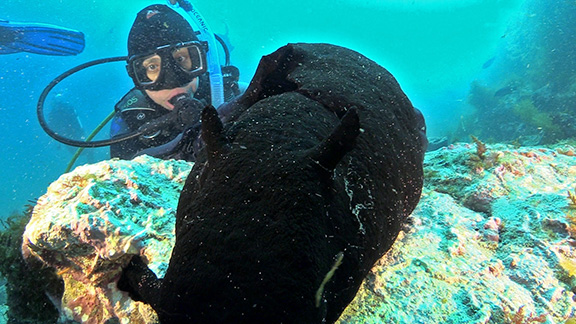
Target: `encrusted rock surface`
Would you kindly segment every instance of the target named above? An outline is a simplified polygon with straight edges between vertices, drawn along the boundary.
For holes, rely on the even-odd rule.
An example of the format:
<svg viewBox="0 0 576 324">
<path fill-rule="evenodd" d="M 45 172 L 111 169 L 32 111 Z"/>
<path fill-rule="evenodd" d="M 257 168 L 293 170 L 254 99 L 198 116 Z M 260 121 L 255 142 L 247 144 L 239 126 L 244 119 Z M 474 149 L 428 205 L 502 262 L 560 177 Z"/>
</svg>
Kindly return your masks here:
<svg viewBox="0 0 576 324">
<path fill-rule="evenodd" d="M 570 146 L 517 148 L 503 145 L 488 145 L 486 152 L 478 152 L 475 144 L 458 144 L 427 153 L 425 164 L 426 183 L 421 202 L 390 251 L 373 269 L 356 298 L 339 320 L 339 324 L 358 323 L 562 323 L 575 316 L 576 266 L 576 207 L 570 203 L 567 192 L 576 190 L 576 159 Z M 79 167 L 52 184 L 37 206 L 24 237 L 24 252 L 39 257 L 60 274 L 66 283 L 66 292 L 62 300 L 62 319 L 88 323 L 103 323 L 106 318 L 116 319 L 123 323 L 155 323 L 155 316 L 146 305 L 133 302 L 114 285 L 121 268 L 133 254 L 143 253 L 160 276 L 167 264 L 173 242 L 173 222 L 179 191 L 191 165 L 183 162 L 157 160 L 146 156 L 130 161 L 110 161 Z"/>
<path fill-rule="evenodd" d="M 161 276 L 165 270 L 174 241 L 174 219 L 179 193 L 192 165 L 181 161 L 163 161 L 142 155 L 132 161 L 113 160 L 78 167 L 72 172 L 63 175 L 49 187 L 46 194 L 40 198 L 23 237 L 23 255 L 37 257 L 56 270 L 65 282 L 65 293 L 61 300 L 61 320 L 88 323 L 104 323 L 109 319 L 116 319 L 123 323 L 156 323 L 156 315 L 148 305 L 133 301 L 125 294 L 116 288 L 116 281 L 122 269 L 134 254 L 143 254 L 150 263 L 151 269 Z"/>
<path fill-rule="evenodd" d="M 576 189 L 576 158 L 566 153 L 565 148 L 524 147 L 519 149 L 503 145 L 488 146 L 488 151 L 478 156 L 475 144 L 459 144 L 428 153 L 425 161 L 426 181 L 423 196 L 408 225 L 391 250 L 374 268 L 354 302 L 340 319 L 340 324 L 351 323 L 562 323 L 575 316 L 576 264 L 576 207 L 569 202 L 567 191 Z"/>
</svg>

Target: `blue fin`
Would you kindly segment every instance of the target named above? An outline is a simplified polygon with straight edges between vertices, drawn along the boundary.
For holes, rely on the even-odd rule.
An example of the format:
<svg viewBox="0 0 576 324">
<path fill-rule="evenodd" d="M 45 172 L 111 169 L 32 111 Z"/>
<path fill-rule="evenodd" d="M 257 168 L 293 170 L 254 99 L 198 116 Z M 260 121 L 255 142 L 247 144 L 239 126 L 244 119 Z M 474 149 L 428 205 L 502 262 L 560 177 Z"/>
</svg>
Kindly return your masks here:
<svg viewBox="0 0 576 324">
<path fill-rule="evenodd" d="M 21 52 L 28 52 L 37 54 L 63 56 L 76 55 L 83 51 L 85 44 L 84 34 L 78 31 L 48 24 L 34 23 L 20 23 L 0 21 L 0 54 L 7 54 Z"/>
</svg>

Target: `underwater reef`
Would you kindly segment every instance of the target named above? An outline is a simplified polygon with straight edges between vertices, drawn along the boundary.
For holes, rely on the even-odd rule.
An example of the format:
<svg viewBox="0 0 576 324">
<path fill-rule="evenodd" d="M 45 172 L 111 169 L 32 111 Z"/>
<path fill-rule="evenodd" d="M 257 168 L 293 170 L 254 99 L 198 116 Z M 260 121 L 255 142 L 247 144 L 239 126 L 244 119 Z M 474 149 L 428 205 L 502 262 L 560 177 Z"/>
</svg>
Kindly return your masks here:
<svg viewBox="0 0 576 324">
<path fill-rule="evenodd" d="M 576 19 L 576 7 L 573 2 L 561 0 L 527 0 L 522 13 L 502 37 L 502 44 L 496 58 L 497 64 L 492 65 L 488 71 L 489 81 L 477 80 L 471 83 L 467 101 L 474 111 L 469 115 L 462 117 L 458 130 L 451 136 L 453 141 L 465 141 L 467 137 L 471 133 L 492 143 L 517 143 L 525 145 L 551 144 L 563 139 L 574 139 L 576 135 Z"/>
<path fill-rule="evenodd" d="M 512 77 L 504 81 L 505 85 L 499 88 L 476 81 L 471 84 L 468 102 L 475 110 L 472 114 L 461 119 L 459 127 L 452 138 L 458 140 L 463 140 L 471 133 L 491 143 L 508 143 L 525 146 L 555 143 L 559 141 L 576 138 L 576 116 L 573 111 L 576 106 L 576 78 L 570 81 L 572 86 L 559 92 L 552 92 L 548 85 L 536 88 L 534 84 L 526 83 L 527 78 Z"/>
<path fill-rule="evenodd" d="M 566 145 L 519 147 L 504 144 L 490 145 L 476 140 L 475 144 L 459 143 L 425 154 L 425 183 L 422 198 L 391 249 L 370 272 L 357 296 L 339 319 L 339 323 L 565 323 L 576 315 L 576 146 Z M 38 203 L 24 234 L 23 252 L 29 260 L 39 259 L 64 281 L 65 290 L 60 300 L 60 321 L 87 323 L 119 322 L 124 323 L 156 323 L 156 316 L 147 305 L 134 301 L 115 287 L 118 276 L 133 254 L 142 254 L 159 277 L 165 271 L 174 239 L 173 234 L 175 210 L 180 189 L 192 165 L 181 161 L 164 161 L 145 156 L 131 161 L 112 160 L 79 167 L 54 182 Z"/>
</svg>

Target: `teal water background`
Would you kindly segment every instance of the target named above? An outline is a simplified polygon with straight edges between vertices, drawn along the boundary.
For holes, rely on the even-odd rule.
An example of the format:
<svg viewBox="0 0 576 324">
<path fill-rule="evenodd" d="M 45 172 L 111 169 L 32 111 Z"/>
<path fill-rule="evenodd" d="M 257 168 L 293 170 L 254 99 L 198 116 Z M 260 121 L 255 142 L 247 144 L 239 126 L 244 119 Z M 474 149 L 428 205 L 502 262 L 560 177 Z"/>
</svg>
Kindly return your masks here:
<svg viewBox="0 0 576 324">
<path fill-rule="evenodd" d="M 241 81 L 249 82 L 261 56 L 270 53 L 289 42 L 327 42 L 349 47 L 374 60 L 392 72 L 416 107 L 422 110 L 427 120 L 430 136 L 441 136 L 457 125 L 461 115 L 469 109 L 466 98 L 472 81 L 479 78 L 489 78 L 488 69 L 483 68 L 484 63 L 497 56 L 516 21 L 528 15 L 522 0 L 349 0 L 273 1 L 269 0 L 223 1 L 196 0 L 192 3 L 202 14 L 214 32 L 227 35 L 232 45 L 232 63 L 241 69 Z M 127 35 L 136 13 L 144 6 L 161 1 L 88 0 L 84 1 L 58 0 L 4 0 L 0 6 L 0 19 L 22 22 L 31 21 L 54 24 L 83 31 L 86 36 L 86 50 L 76 57 L 53 57 L 22 53 L 0 56 L 0 140 L 1 147 L 0 174 L 0 200 L 3 206 L 0 219 L 22 209 L 24 204 L 41 196 L 49 184 L 61 175 L 73 152 L 44 134 L 36 118 L 36 103 L 43 88 L 55 77 L 69 68 L 97 58 L 125 55 Z M 114 103 L 132 87 L 122 64 L 116 63 L 82 72 L 59 85 L 53 93 L 61 93 L 73 102 L 85 129 L 90 130 L 112 110 Z M 107 149 L 99 149 L 82 157 L 80 163 L 93 162 L 107 158 Z"/>
</svg>

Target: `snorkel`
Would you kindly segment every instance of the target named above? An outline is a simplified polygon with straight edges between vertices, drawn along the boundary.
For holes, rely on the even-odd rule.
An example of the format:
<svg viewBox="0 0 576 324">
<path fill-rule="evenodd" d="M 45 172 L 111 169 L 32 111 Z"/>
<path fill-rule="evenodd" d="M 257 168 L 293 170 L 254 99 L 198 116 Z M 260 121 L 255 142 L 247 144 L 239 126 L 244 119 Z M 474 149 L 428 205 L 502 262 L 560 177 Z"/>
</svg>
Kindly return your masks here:
<svg viewBox="0 0 576 324">
<path fill-rule="evenodd" d="M 215 34 L 211 32 L 210 28 L 201 15 L 192 5 L 188 0 L 168 0 L 169 5 L 175 8 L 180 7 L 188 14 L 192 22 L 195 26 L 194 30 L 198 30 L 200 33 L 198 36 L 199 39 L 208 43 L 207 61 L 211 93 L 211 102 L 213 106 L 217 108 L 224 103 L 224 88 L 222 74 L 216 42 Z"/>
</svg>

